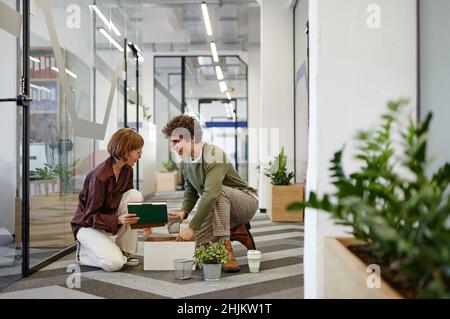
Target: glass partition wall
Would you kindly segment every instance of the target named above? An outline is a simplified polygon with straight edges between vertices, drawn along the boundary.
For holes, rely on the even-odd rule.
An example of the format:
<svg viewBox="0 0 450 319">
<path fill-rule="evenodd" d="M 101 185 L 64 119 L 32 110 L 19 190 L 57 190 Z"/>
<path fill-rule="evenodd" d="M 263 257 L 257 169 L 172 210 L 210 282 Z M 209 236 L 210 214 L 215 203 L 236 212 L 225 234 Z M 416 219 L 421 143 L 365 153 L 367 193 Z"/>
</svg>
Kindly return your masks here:
<svg viewBox="0 0 450 319">
<path fill-rule="evenodd" d="M 198 117 L 203 129 L 205 141 L 216 144 L 225 150 L 241 176 L 244 180 L 248 180 L 248 152 L 247 121 L 248 117 L 247 104 L 247 65 L 237 56 L 221 56 L 218 63 L 214 63 L 211 56 L 199 56 L 167 57 L 157 56 L 154 61 L 155 69 L 155 123 L 158 128 L 162 128 L 170 117 L 180 114 L 186 114 Z M 158 167 L 162 167 L 163 163 L 168 160 L 170 153 L 168 141 L 159 135 L 158 140 L 158 161 Z"/>
<path fill-rule="evenodd" d="M 30 7 L 30 14 L 23 18 L 18 7 L 29 1 L 1 1 L 0 35 L 3 54 L 7 60 L 2 66 L 1 79 L 1 98 L 15 96 L 20 92 L 22 72 L 20 68 L 23 49 L 20 40 L 21 22 L 27 20 L 30 26 L 28 76 L 30 84 L 29 126 L 29 184 L 29 211 L 21 209 L 21 132 L 22 126 L 20 109 L 13 103 L 2 108 L 3 149 L 8 150 L 0 162 L 5 183 L 2 187 L 0 222 L 0 287 L 17 277 L 38 269 L 74 247 L 75 242 L 70 223 L 77 206 L 79 194 L 86 176 L 91 169 L 108 157 L 106 146 L 111 135 L 119 128 L 124 126 L 125 112 L 130 120 L 127 126 L 136 127 L 137 115 L 141 113 L 137 95 L 128 94 L 127 103 L 124 98 L 125 87 L 124 68 L 126 58 L 129 65 L 128 83 L 130 84 L 129 91 L 138 91 L 135 60 L 125 41 L 139 47 L 142 41 L 142 11 L 139 4 L 133 7 L 124 8 L 116 2 L 107 1 L 67 0 L 33 1 Z M 22 239 L 26 244 L 26 254 L 22 257 Z M 11 144 L 11 138 L 17 140 L 17 144 Z M 22 220 L 25 215 L 29 228 Z M 142 67 L 142 57 L 137 67 Z"/>
<path fill-rule="evenodd" d="M 431 164 L 427 169 L 432 172 L 446 163 L 450 162 L 450 134 L 448 128 L 448 124 L 450 121 L 450 109 L 449 105 L 450 95 L 450 90 L 448 90 L 448 84 L 450 81 L 450 35 L 449 37 L 450 23 L 448 16 L 450 9 L 450 2 L 445 0 L 439 0 L 431 1 L 419 0 L 419 40 L 420 45 L 419 50 L 419 68 L 420 72 L 419 81 L 419 87 L 420 91 L 419 100 L 418 118 L 423 121 L 431 111 L 433 116 L 430 128 L 428 144 L 428 154 L 433 160 Z"/>
<path fill-rule="evenodd" d="M 21 87 L 22 67 L 21 49 L 23 37 L 21 33 L 22 25 L 22 16 L 15 0 L 0 1 L 0 41 L 2 48 L 2 63 L 0 67 L 0 107 L 1 111 L 0 124 L 2 131 L 0 135 L 0 145 L 2 152 L 0 159 L 0 177 L 2 182 L 0 188 L 0 289 L 11 282 L 20 278 L 22 274 L 22 262 L 25 250 L 22 245 L 22 203 L 24 202 L 22 176 L 22 164 L 23 144 L 22 140 L 23 124 L 23 109 L 14 100 L 18 95 L 24 93 Z"/>
<path fill-rule="evenodd" d="M 31 68 L 32 99 L 30 132 L 31 142 L 31 155 L 30 168 L 32 172 L 30 207 L 30 266 L 36 265 L 59 251 L 74 244 L 70 223 L 78 203 L 78 194 L 89 171 L 108 157 L 106 146 L 110 136 L 119 128 L 124 126 L 124 115 L 126 111 L 129 119 L 136 119 L 136 111 L 126 109 L 124 97 L 124 58 L 131 59 L 130 51 L 125 45 L 125 38 L 138 46 L 141 40 L 141 22 L 134 22 L 139 10 L 130 12 L 108 1 L 55 1 L 48 1 L 49 7 L 39 6 L 40 1 L 31 16 L 31 45 L 30 54 L 34 61 Z M 134 77 L 129 77 L 129 81 L 135 88 Z M 136 127 L 136 120 L 127 123 L 132 127 Z M 135 72 L 134 63 L 129 67 Z"/>
</svg>

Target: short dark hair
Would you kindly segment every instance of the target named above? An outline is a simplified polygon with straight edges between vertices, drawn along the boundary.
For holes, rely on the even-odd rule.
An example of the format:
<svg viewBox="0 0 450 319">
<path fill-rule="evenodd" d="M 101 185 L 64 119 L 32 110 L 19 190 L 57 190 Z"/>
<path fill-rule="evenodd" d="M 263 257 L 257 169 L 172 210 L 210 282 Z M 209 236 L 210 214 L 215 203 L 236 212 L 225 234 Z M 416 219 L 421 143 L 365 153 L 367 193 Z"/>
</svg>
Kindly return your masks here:
<svg viewBox="0 0 450 319">
<path fill-rule="evenodd" d="M 200 143 L 202 140 L 202 135 L 203 135 L 201 127 L 199 121 L 194 117 L 186 115 L 178 115 L 169 120 L 168 122 L 162 130 L 162 132 L 166 137 L 170 138 L 170 137 L 174 131 L 180 131 L 180 136 L 184 136 L 182 138 L 195 137 L 195 143 Z M 190 136 L 186 136 L 187 131 L 188 131 Z M 183 131 L 186 132 L 184 135 Z"/>
</svg>

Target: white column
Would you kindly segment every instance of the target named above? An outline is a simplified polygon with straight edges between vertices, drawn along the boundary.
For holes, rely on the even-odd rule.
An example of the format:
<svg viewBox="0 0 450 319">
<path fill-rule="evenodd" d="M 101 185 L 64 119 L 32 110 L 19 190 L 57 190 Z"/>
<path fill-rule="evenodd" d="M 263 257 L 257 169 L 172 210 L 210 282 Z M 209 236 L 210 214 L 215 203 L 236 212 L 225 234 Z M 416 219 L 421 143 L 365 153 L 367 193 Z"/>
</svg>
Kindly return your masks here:
<svg viewBox="0 0 450 319">
<path fill-rule="evenodd" d="M 284 147 L 288 162 L 288 170 L 293 172 L 294 162 L 294 85 L 293 83 L 294 69 L 293 53 L 294 49 L 293 38 L 293 12 L 290 0 L 261 0 L 261 104 L 260 115 L 261 127 L 268 130 L 267 138 L 259 134 L 259 148 L 260 162 L 265 163 L 271 159 Z M 266 195 L 270 191 L 269 180 L 261 174 L 260 179 L 260 208 L 266 208 Z M 275 142 L 270 138 L 275 137 Z"/>
<path fill-rule="evenodd" d="M 261 94 L 260 57 L 260 51 L 253 51 L 248 53 L 248 129 L 249 138 L 248 153 L 248 159 L 249 163 L 248 168 L 249 172 L 248 179 L 249 186 L 255 188 L 259 188 L 259 171 L 257 168 L 259 162 L 258 145 L 258 133 L 261 126 L 260 118 L 261 110 Z"/>
<path fill-rule="evenodd" d="M 367 11 L 374 2 L 370 0 L 348 0 L 344 1 L 326 0 L 310 1 L 309 15 L 310 23 L 310 104 L 309 150 L 307 177 L 307 192 L 315 191 L 319 193 L 333 191 L 329 175 L 329 162 L 334 152 L 347 143 L 343 161 L 346 172 L 351 172 L 358 169 L 358 163 L 351 157 L 355 132 L 376 125 L 380 115 L 386 111 L 386 104 L 388 100 L 404 97 L 411 99 L 411 111 L 416 109 L 416 43 L 416 0 L 378 0 L 375 8 L 379 15 Z M 324 280 L 324 237 L 344 235 L 343 229 L 333 225 L 327 215 L 307 208 L 305 218 L 305 253 L 304 260 L 305 298 L 324 298 L 323 284 Z"/>
<path fill-rule="evenodd" d="M 142 104 L 146 107 L 150 107 L 150 113 L 152 117 L 142 130 L 142 132 L 145 142 L 144 150 L 140 165 L 142 168 L 142 173 L 141 178 L 143 178 L 143 185 L 141 185 L 141 190 L 144 196 L 152 194 L 156 191 L 156 172 L 158 171 L 158 167 L 156 167 L 157 149 L 156 139 L 157 135 L 157 128 L 154 124 L 154 53 L 150 51 L 143 51 L 143 55 L 144 59 L 142 73 L 142 97 L 143 99 Z"/>
</svg>

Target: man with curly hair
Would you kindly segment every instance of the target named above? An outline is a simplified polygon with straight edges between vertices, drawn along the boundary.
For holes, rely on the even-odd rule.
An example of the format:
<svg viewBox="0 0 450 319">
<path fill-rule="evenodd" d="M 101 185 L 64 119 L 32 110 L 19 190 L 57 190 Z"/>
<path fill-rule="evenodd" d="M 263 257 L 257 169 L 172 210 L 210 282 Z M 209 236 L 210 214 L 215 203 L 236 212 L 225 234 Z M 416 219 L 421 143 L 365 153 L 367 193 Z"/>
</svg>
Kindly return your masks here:
<svg viewBox="0 0 450 319">
<path fill-rule="evenodd" d="M 163 134 L 170 139 L 171 149 L 181 157 L 181 169 L 185 182 L 185 191 L 181 210 L 176 212 L 169 212 L 169 217 L 178 217 L 185 220 L 199 200 L 197 210 L 188 227 L 178 234 L 177 240 L 184 241 L 195 239 L 197 246 L 224 239 L 228 252 L 228 261 L 224 263 L 223 270 L 227 272 L 236 272 L 240 270 L 239 265 L 234 255 L 231 242 L 235 240 L 240 242 L 249 249 L 255 249 L 255 243 L 249 231 L 250 227 L 250 221 L 253 217 L 258 207 L 258 200 L 256 190 L 248 186 L 239 175 L 233 166 L 227 154 L 217 146 L 203 142 L 201 126 L 196 118 L 186 115 L 180 115 L 171 119 L 162 130 Z"/>
</svg>

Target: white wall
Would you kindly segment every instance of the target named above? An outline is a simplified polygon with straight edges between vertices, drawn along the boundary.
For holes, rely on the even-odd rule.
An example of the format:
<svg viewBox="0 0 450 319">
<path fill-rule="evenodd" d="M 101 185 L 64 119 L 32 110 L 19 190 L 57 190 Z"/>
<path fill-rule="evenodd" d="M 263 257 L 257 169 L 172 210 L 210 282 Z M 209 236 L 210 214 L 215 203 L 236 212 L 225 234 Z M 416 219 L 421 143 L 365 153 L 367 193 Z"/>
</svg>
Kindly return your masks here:
<svg viewBox="0 0 450 319">
<path fill-rule="evenodd" d="M 386 101 L 404 96 L 411 99 L 411 110 L 416 108 L 416 15 L 415 0 L 382 0 L 376 1 L 381 9 L 381 29 L 369 29 L 366 23 L 368 16 L 367 7 L 374 2 L 370 0 L 319 0 L 310 2 L 309 14 L 310 22 L 310 112 L 309 147 L 307 178 L 307 192 L 315 191 L 321 194 L 332 190 L 329 175 L 329 161 L 335 151 L 342 147 L 344 143 L 348 143 L 346 150 L 351 150 L 354 135 L 358 129 L 365 129 L 375 124 L 380 114 L 386 111 Z M 304 258 L 305 298 L 323 298 L 324 239 L 326 236 L 343 235 L 343 229 L 336 227 L 328 220 L 326 215 L 307 208 L 305 216 L 305 254 Z M 344 167 L 347 172 L 355 170 L 357 165 L 347 151 L 344 160 Z"/>
<path fill-rule="evenodd" d="M 2 132 L 0 135 L 0 147 L 2 151 L 0 159 L 0 178 L 1 182 L 0 191 L 0 227 L 5 227 L 9 232 L 14 233 L 15 217 L 16 177 L 16 173 L 18 162 L 16 155 L 17 149 L 17 133 L 16 116 L 17 108 L 16 103 L 0 103 L 1 110 L 0 125 Z M 11 98 L 16 97 L 19 92 L 17 90 L 17 65 L 16 38 L 0 28 L 0 37 L 2 62 L 0 76 L 0 98 Z M 12 8 L 15 8 L 15 1 L 3 1 Z"/>
<path fill-rule="evenodd" d="M 307 70 L 308 66 L 307 53 L 308 37 L 305 31 L 308 18 L 308 0 L 300 0 L 297 4 L 294 14 L 295 18 L 294 22 L 295 34 L 295 145 L 295 182 L 300 183 L 305 183 L 307 163 L 308 137 L 308 87 Z"/>
<path fill-rule="evenodd" d="M 259 128 L 261 127 L 261 122 L 260 111 L 261 107 L 260 96 L 261 92 L 260 61 L 260 51 L 252 51 L 248 53 L 248 122 L 249 132 L 257 133 Z M 257 134 L 249 133 L 249 144 L 248 148 L 249 152 L 248 161 L 249 159 L 248 174 L 248 180 L 249 186 L 258 189 L 259 187 L 259 170 L 257 170 L 259 161 L 258 146 Z"/>
<path fill-rule="evenodd" d="M 448 128 L 450 121 L 450 91 L 448 88 L 450 81 L 450 39 L 449 35 L 450 25 L 449 15 L 450 9 L 450 2 L 446 0 L 422 1 L 420 9 L 421 34 L 421 116 L 424 120 L 428 112 L 433 112 L 433 118 L 431 123 L 428 155 L 436 160 L 429 167 L 430 172 L 434 172 L 445 163 L 450 161 L 450 133 Z"/>
<path fill-rule="evenodd" d="M 261 0 L 261 107 L 260 111 L 261 117 L 261 127 L 269 130 L 273 129 L 278 130 L 278 135 L 274 132 L 270 132 L 267 137 L 260 135 L 259 144 L 259 155 L 261 163 L 266 163 L 278 153 L 283 145 L 288 159 L 288 170 L 293 172 L 294 150 L 294 121 L 293 117 L 294 95 L 293 74 L 294 70 L 293 20 L 293 11 L 288 0 Z M 267 208 L 267 195 L 270 190 L 268 178 L 260 174 L 260 208 Z M 272 138 L 276 139 L 273 144 Z"/>
<path fill-rule="evenodd" d="M 154 127 L 154 76 L 153 72 L 154 68 L 154 54 L 149 51 L 143 51 L 142 53 L 144 60 L 142 71 L 142 87 L 141 91 L 143 101 L 142 104 L 146 107 L 150 107 L 151 118 L 148 124 L 148 139 L 145 140 L 146 143 L 143 155 L 144 159 L 142 162 L 142 168 L 143 172 L 142 176 L 144 184 L 142 188 L 144 195 L 148 195 L 154 193 L 156 190 L 156 172 L 158 168 L 156 166 L 157 151 L 156 144 L 156 136 L 158 128 Z"/>
</svg>

